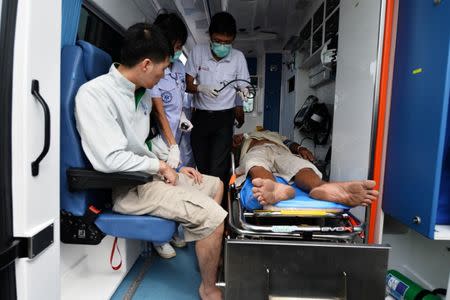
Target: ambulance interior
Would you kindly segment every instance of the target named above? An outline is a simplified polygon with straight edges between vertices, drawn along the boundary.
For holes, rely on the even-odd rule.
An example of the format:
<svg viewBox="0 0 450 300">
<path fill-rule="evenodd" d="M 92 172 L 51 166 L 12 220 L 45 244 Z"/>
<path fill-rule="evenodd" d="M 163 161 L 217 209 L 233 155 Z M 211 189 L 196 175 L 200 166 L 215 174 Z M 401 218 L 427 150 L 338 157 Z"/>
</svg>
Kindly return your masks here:
<svg viewBox="0 0 450 300">
<path fill-rule="evenodd" d="M 417 228 L 427 217 L 412 211 L 414 218 L 402 216 L 409 208 L 408 200 L 399 200 L 402 183 L 397 181 L 402 174 L 409 179 L 415 175 L 393 170 L 401 166 L 387 164 L 397 156 L 403 136 L 398 133 L 401 129 L 389 113 L 399 113 L 400 108 L 391 103 L 405 95 L 396 92 L 398 52 L 411 50 L 400 37 L 408 35 L 400 17 L 408 1 L 356 0 L 88 0 L 82 1 L 76 38 L 87 42 L 107 52 L 114 61 L 118 61 L 120 40 L 126 28 L 137 22 L 153 22 L 158 14 L 165 11 L 179 13 L 188 28 L 189 35 L 183 50 L 182 60 L 188 60 L 190 51 L 198 43 L 209 43 L 208 28 L 211 16 L 220 11 L 228 11 L 236 19 L 238 32 L 232 47 L 243 52 L 246 57 L 252 83 L 256 88 L 255 97 L 244 103 L 245 123 L 241 128 L 235 128 L 236 133 L 249 132 L 262 128 L 275 131 L 309 149 L 316 157 L 315 163 L 329 181 L 343 181 L 361 179 L 377 179 L 381 197 L 369 208 L 357 207 L 350 211 L 364 226 L 356 242 L 348 243 L 273 239 L 236 234 L 228 239 L 218 281 L 226 299 L 361 299 L 354 296 L 364 289 L 371 290 L 371 283 L 363 279 L 388 270 L 396 270 L 429 291 L 450 286 L 450 199 L 444 189 L 449 187 L 448 149 L 443 150 L 442 177 L 436 187 L 442 197 L 422 195 L 423 202 L 430 203 L 432 224 L 426 229 Z M 177 257 L 167 260 L 159 258 L 151 249 L 151 243 L 136 239 L 119 238 L 116 246 L 113 236 L 106 235 L 97 246 L 60 242 L 60 299 L 198 299 L 199 273 L 192 245 L 177 251 Z M 398 299 L 385 293 L 386 277 L 377 277 L 372 283 L 377 288 L 371 299 Z M 318 126 L 315 130 L 300 130 L 306 111 L 319 108 L 316 112 Z M 302 267 L 309 268 L 310 278 L 295 276 Z M 333 269 L 336 275 L 321 278 L 321 270 Z M 62 24 L 71 14 L 65 13 L 63 0 Z M 443 147 L 448 145 L 448 133 L 444 134 Z M 236 257 L 240 254 L 248 261 L 244 264 Z M 446 10 L 449 3 L 442 3 Z"/>
<path fill-rule="evenodd" d="M 207 32 L 210 18 L 214 13 L 225 10 L 231 13 L 237 21 L 238 31 L 233 47 L 242 51 L 246 56 L 252 83 L 257 87 L 256 96 L 244 105 L 245 112 L 245 124 L 235 132 L 249 132 L 261 127 L 278 132 L 310 149 L 316 157 L 326 178 L 330 180 L 348 180 L 367 177 L 373 170 L 374 150 L 380 89 L 381 66 L 386 8 L 386 1 L 357 1 L 351 0 L 301 1 L 280 0 L 256 1 L 192 1 L 136 0 L 126 4 L 118 1 L 84 1 L 78 31 L 78 38 L 92 43 L 102 31 L 98 29 L 93 36 L 89 31 L 94 29 L 92 18 L 98 18 L 120 32 L 137 21 L 153 21 L 160 11 L 176 12 L 182 16 L 188 28 L 189 36 L 183 52 L 187 60 L 194 44 L 210 42 Z M 372 234 L 372 243 L 391 245 L 388 269 L 395 269 L 409 276 L 430 290 L 446 285 L 450 266 L 448 242 L 430 240 L 411 230 L 389 216 L 384 217 L 379 206 Z M 90 289 L 88 294 L 99 292 L 97 299 L 111 297 L 117 299 L 126 296 L 126 280 L 119 284 L 141 254 L 143 248 L 150 252 L 149 245 L 143 242 L 119 239 L 123 264 L 120 270 L 113 272 L 107 260 L 113 239 L 108 236 L 97 246 L 84 246 L 61 244 L 62 268 L 62 295 L 64 299 L 79 298 L 81 286 L 99 278 L 107 288 Z M 195 299 L 196 285 L 191 287 L 193 295 L 187 296 L 163 291 L 165 287 L 154 283 L 160 281 L 178 282 L 175 274 L 179 272 L 195 273 L 195 262 L 189 262 L 190 271 L 178 270 L 164 260 L 153 263 L 151 258 L 147 272 L 153 276 L 151 283 L 146 283 L 146 277 L 134 291 L 134 298 L 147 297 L 158 299 Z M 294 124 L 297 112 L 308 105 L 305 101 L 315 95 L 319 103 L 324 103 L 329 114 L 329 125 L 315 136 L 302 133 Z M 362 207 L 351 210 L 361 220 L 369 221 L 369 213 Z M 142 267 L 147 262 L 142 256 L 134 268 Z M 237 293 L 233 298 L 228 294 L 227 299 L 239 299 L 248 293 Z M 177 290 L 176 286 L 168 286 L 169 291 Z M 361 270 L 363 276 L 371 270 Z M 251 269 L 256 266 L 246 266 Z"/>
</svg>

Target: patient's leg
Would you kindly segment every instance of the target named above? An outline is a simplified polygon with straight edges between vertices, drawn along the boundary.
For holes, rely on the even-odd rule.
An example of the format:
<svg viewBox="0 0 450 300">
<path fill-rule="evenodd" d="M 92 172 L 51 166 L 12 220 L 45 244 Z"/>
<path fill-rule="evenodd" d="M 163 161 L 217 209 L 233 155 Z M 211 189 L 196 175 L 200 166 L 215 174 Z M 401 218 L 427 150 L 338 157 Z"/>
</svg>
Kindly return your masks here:
<svg viewBox="0 0 450 300">
<path fill-rule="evenodd" d="M 329 183 L 322 181 L 318 175 L 311 169 L 306 168 L 299 171 L 294 178 L 296 185 L 309 193 L 312 198 L 314 198 L 339 203 L 350 206 L 356 206 L 360 205 L 365 206 L 369 205 L 378 195 L 378 191 L 374 190 L 375 185 L 375 181 L 369 180 Z"/>
<path fill-rule="evenodd" d="M 222 181 L 219 181 L 219 185 L 215 195 L 213 199 L 219 204 L 221 204 L 223 196 L 224 190 L 224 185 Z"/>
<path fill-rule="evenodd" d="M 274 177 L 272 173 L 264 168 L 262 167 L 256 166 L 249 169 L 249 174 L 253 180 L 251 181 L 254 186 L 252 190 L 254 196 L 260 203 L 262 205 L 274 204 L 280 201 L 289 199 L 295 197 L 295 190 L 291 186 L 284 184 L 276 182 Z"/>
</svg>

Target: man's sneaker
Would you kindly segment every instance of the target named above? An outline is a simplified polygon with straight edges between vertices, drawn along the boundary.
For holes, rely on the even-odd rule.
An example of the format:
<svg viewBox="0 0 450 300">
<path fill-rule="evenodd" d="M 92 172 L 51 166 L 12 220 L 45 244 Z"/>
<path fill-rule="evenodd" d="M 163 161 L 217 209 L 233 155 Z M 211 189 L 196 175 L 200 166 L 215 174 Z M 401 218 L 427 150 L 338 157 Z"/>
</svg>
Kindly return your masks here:
<svg viewBox="0 0 450 300">
<path fill-rule="evenodd" d="M 157 253 L 163 258 L 168 259 L 176 256 L 176 253 L 174 249 L 170 244 L 171 243 L 165 243 L 161 245 L 153 245 Z"/>
<path fill-rule="evenodd" d="M 185 240 L 181 238 L 177 235 L 175 234 L 171 240 L 170 243 L 174 246 L 178 248 L 181 248 L 186 246 L 186 244 Z"/>
</svg>

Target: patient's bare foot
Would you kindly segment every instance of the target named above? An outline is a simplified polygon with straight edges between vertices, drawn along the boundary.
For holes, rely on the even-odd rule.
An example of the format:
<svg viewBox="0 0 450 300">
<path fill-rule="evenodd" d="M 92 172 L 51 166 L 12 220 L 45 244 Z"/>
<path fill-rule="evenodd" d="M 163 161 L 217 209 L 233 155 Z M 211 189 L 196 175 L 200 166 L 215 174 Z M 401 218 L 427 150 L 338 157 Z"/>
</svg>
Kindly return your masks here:
<svg viewBox="0 0 450 300">
<path fill-rule="evenodd" d="M 291 186 L 284 184 L 276 182 L 270 179 L 254 178 L 252 182 L 254 186 L 252 190 L 254 196 L 260 203 L 262 205 L 274 204 L 280 201 L 289 199 L 295 197 L 295 190 Z"/>
<path fill-rule="evenodd" d="M 340 203 L 349 206 L 356 206 L 360 205 L 365 206 L 369 205 L 378 195 L 378 191 L 373 189 L 375 186 L 375 181 L 369 180 L 365 180 L 361 181 L 340 182 L 332 183 L 326 183 L 315 188 L 310 191 L 310 196 L 317 199 Z"/>
<path fill-rule="evenodd" d="M 204 300 L 222 300 L 222 293 L 220 289 L 216 287 L 211 288 L 206 290 L 202 282 L 199 288 L 199 294 L 201 299 Z"/>
</svg>

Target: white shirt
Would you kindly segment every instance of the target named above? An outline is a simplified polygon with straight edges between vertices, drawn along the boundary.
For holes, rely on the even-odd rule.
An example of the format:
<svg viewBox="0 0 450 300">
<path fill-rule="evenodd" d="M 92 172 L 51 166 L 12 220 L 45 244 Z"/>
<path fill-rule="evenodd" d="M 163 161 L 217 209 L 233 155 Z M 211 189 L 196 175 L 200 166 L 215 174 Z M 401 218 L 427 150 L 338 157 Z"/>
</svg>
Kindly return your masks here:
<svg viewBox="0 0 450 300">
<path fill-rule="evenodd" d="M 150 95 L 146 90 L 137 106 L 135 99 L 135 85 L 124 77 L 113 64 L 107 74 L 100 76 L 82 85 L 75 98 L 75 116 L 84 152 L 94 168 L 99 171 L 104 172 L 140 171 L 152 174 L 156 174 L 159 170 L 159 161 L 154 153 L 150 152 L 145 142 L 149 132 L 149 116 L 151 108 Z"/>
<path fill-rule="evenodd" d="M 183 100 L 185 96 L 186 85 L 185 80 L 185 69 L 181 61 L 178 60 L 173 63 L 171 67 L 166 68 L 164 77 L 152 88 L 150 93 L 153 98 L 161 98 L 163 103 L 164 111 L 166 115 L 173 135 L 176 141 L 178 141 L 181 134 L 179 127 L 180 118 L 183 106 Z M 166 143 L 168 142 L 164 139 Z"/>
<path fill-rule="evenodd" d="M 246 59 L 241 51 L 235 49 L 231 49 L 230 53 L 225 57 L 218 61 L 216 61 L 211 52 L 209 43 L 204 45 L 196 45 L 191 52 L 188 58 L 186 66 L 186 73 L 195 78 L 199 84 L 215 86 L 220 89 L 226 83 L 236 79 L 250 80 Z M 195 94 L 193 104 L 195 108 L 206 110 L 222 110 L 235 107 L 236 92 L 235 87 L 248 86 L 248 83 L 238 81 L 231 84 L 222 90 L 217 97 L 212 98 L 200 93 Z"/>
</svg>

